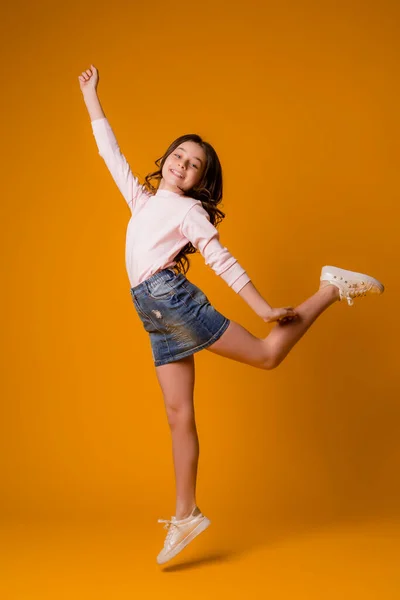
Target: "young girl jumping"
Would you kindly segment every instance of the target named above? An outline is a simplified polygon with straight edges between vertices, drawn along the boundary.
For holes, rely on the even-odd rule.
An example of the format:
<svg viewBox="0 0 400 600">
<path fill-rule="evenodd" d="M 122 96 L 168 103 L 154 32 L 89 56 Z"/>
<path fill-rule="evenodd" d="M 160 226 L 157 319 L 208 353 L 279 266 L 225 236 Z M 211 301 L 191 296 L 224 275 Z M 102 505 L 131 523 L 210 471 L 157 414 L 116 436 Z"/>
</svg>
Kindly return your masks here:
<svg viewBox="0 0 400 600">
<path fill-rule="evenodd" d="M 97 69 L 92 65 L 78 77 L 99 152 L 131 211 L 126 240 L 126 263 L 132 301 L 145 329 L 149 334 L 153 359 L 165 404 L 167 417 L 171 432 L 176 489 L 176 513 L 170 520 L 159 519 L 168 531 L 163 548 L 157 557 L 158 564 L 163 564 L 175 556 L 192 540 L 209 526 L 210 522 L 196 504 L 196 484 L 199 450 L 193 399 L 194 391 L 194 354 L 203 349 L 261 369 L 269 370 L 277 367 L 320 315 L 333 304 L 344 299 L 352 306 L 354 298 L 371 293 L 382 293 L 385 287 L 377 280 L 367 275 L 331 266 L 323 266 L 319 286 L 312 296 L 297 307 L 272 308 L 256 289 L 245 270 L 220 242 L 216 226 L 226 215 L 217 207 L 222 198 L 222 170 L 217 154 L 211 145 L 195 134 L 184 135 L 174 140 L 163 156 L 156 161 L 157 170 L 148 175 L 142 185 L 134 175 L 120 148 L 101 106 L 97 93 L 99 77 Z M 237 323 L 228 319 L 211 305 L 206 295 L 185 277 L 189 264 L 187 255 L 199 250 L 207 263 L 266 323 L 277 322 L 266 338 L 260 340 Z"/>
</svg>

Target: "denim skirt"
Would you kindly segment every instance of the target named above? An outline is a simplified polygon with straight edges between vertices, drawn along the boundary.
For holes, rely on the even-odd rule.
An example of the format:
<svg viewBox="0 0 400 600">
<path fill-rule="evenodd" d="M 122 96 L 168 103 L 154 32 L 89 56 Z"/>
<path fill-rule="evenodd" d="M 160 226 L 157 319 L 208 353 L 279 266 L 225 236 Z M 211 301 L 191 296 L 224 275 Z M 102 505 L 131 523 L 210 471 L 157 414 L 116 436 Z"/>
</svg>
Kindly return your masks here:
<svg viewBox="0 0 400 600">
<path fill-rule="evenodd" d="M 222 335 L 229 325 L 230 321 L 213 307 L 204 293 L 181 273 L 177 273 L 171 267 L 159 271 L 138 285 L 130 289 L 132 300 L 145 329 L 149 333 L 153 359 L 155 366 L 159 366 L 179 360 L 186 357 L 211 345 Z"/>
</svg>

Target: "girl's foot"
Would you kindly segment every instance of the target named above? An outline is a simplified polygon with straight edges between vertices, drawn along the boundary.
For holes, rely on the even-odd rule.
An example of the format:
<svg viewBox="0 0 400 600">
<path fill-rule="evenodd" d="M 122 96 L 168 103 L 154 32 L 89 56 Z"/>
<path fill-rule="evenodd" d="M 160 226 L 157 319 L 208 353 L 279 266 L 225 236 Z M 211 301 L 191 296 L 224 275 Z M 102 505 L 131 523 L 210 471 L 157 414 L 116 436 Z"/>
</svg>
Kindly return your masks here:
<svg viewBox="0 0 400 600">
<path fill-rule="evenodd" d="M 320 288 L 329 285 L 336 286 L 339 290 L 339 296 L 340 300 L 346 299 L 349 305 L 353 305 L 353 298 L 373 293 L 380 294 L 384 292 L 384 285 L 376 279 L 368 275 L 347 270 L 332 266 L 323 266 L 320 278 Z"/>
<path fill-rule="evenodd" d="M 159 519 L 158 522 L 167 524 L 164 526 L 168 531 L 163 548 L 157 557 L 157 563 L 162 564 L 168 561 L 174 557 L 190 543 L 193 539 L 207 528 L 210 524 L 209 519 L 203 515 L 198 507 L 196 506 L 189 517 L 179 520 L 174 516 L 169 520 L 165 520 Z"/>
</svg>

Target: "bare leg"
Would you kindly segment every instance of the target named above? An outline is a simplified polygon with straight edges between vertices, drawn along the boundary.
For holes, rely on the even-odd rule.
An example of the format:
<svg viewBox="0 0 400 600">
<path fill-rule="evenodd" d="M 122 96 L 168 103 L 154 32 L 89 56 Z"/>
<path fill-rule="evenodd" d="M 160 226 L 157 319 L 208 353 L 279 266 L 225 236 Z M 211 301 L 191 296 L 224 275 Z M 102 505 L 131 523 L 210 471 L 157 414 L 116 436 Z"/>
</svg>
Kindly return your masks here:
<svg viewBox="0 0 400 600">
<path fill-rule="evenodd" d="M 176 486 L 176 518 L 181 519 L 189 515 L 196 504 L 196 484 L 199 455 L 199 443 L 195 421 L 194 401 L 193 397 L 195 376 L 194 356 L 155 368 L 163 394 L 167 416 L 172 436 L 172 444 Z M 208 349 L 212 352 L 264 369 L 270 369 L 277 366 L 306 332 L 319 315 L 338 299 L 338 289 L 324 282 L 318 292 L 295 309 L 299 320 L 283 325 L 277 324 L 265 339 L 258 338 L 233 321 L 221 338 Z"/>
<path fill-rule="evenodd" d="M 175 515 L 178 520 L 189 516 L 196 503 L 196 483 L 199 453 L 199 443 L 195 421 L 194 400 L 193 401 L 195 373 L 194 358 L 192 354 L 187 358 L 155 368 L 163 394 L 168 421 L 171 431 L 173 456 L 176 485 L 176 510 Z"/>
<path fill-rule="evenodd" d="M 339 289 L 326 282 L 322 282 L 319 290 L 304 302 L 295 308 L 298 317 L 295 321 L 284 324 L 277 323 L 268 336 L 263 339 L 257 338 L 240 325 L 232 321 L 224 333 L 208 350 L 225 357 L 263 369 L 271 369 L 277 367 L 320 315 L 330 306 L 339 299 Z"/>
</svg>

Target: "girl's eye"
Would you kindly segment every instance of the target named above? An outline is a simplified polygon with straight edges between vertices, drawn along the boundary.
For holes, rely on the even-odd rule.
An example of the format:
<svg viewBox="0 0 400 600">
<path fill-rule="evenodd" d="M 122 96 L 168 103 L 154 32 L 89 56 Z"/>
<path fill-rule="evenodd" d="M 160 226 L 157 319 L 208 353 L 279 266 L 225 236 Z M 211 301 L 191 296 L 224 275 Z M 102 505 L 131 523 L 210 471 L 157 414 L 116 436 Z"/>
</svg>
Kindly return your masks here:
<svg viewBox="0 0 400 600">
<path fill-rule="evenodd" d="M 179 158 L 181 157 L 181 155 L 177 153 L 174 153 L 174 157 L 175 156 Z M 197 169 L 198 169 L 198 166 L 196 164 L 192 164 L 191 166 Z"/>
</svg>

